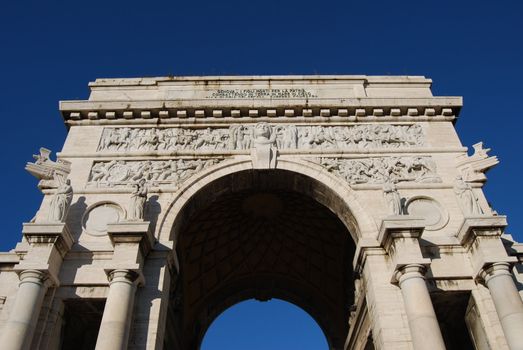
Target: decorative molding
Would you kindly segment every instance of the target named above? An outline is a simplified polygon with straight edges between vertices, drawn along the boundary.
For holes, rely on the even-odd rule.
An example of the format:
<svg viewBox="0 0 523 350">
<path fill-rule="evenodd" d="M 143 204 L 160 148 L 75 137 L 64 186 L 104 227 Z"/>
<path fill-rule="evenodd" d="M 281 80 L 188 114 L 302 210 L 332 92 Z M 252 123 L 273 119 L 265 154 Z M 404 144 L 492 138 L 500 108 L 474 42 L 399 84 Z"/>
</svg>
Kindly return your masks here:
<svg viewBox="0 0 523 350">
<path fill-rule="evenodd" d="M 295 149 L 310 150 L 350 150 L 382 148 L 386 149 L 409 148 L 425 146 L 425 136 L 422 128 L 419 124 L 405 125 L 375 124 L 363 124 L 348 126 L 306 126 L 284 125 L 269 125 L 272 135 L 275 135 L 275 146 L 281 150 L 291 150 Z M 204 129 L 184 128 L 105 128 L 98 147 L 98 151 L 181 151 L 188 150 L 206 152 L 226 150 L 246 150 L 254 147 L 255 133 L 258 123 L 246 125 L 235 124 L 225 128 L 209 128 Z"/>
<path fill-rule="evenodd" d="M 114 161 L 95 162 L 92 166 L 88 182 L 88 186 L 104 187 L 128 187 L 133 184 L 137 183 L 141 180 L 147 180 L 152 186 L 169 185 L 176 185 L 188 178 L 208 167 L 217 163 L 223 159 L 172 159 L 163 161 L 144 160 L 140 161 L 126 161 L 124 160 Z"/>
<path fill-rule="evenodd" d="M 286 102 L 297 98 L 253 98 L 238 98 L 235 104 L 231 104 L 231 99 L 215 97 L 211 94 L 205 98 L 193 100 L 130 101 L 62 101 L 59 106 L 65 121 L 93 120 L 144 119 L 154 118 L 163 119 L 211 118 L 217 120 L 228 118 L 258 118 L 262 117 L 277 118 L 291 118 L 304 117 L 308 119 L 319 117 L 330 119 L 339 117 L 345 120 L 367 119 L 380 120 L 407 118 L 412 121 L 421 120 L 455 120 L 462 105 L 462 99 L 458 97 L 437 97 L 409 99 L 351 98 L 341 100 L 334 98 L 325 98 L 317 99 L 304 97 L 300 98 L 304 103 L 300 103 L 290 106 Z M 245 103 L 255 101 L 254 105 Z M 195 104 L 200 107 L 194 109 Z M 265 105 L 269 101 L 273 102 Z"/>
<path fill-rule="evenodd" d="M 443 182 L 436 171 L 436 165 L 430 156 L 406 156 L 404 157 L 384 157 L 353 159 L 345 159 L 325 157 L 319 159 L 319 163 L 329 171 L 344 179 L 352 185 L 359 184 L 376 184 L 406 182 L 431 183 L 438 183 Z"/>
<path fill-rule="evenodd" d="M 449 214 L 441 204 L 433 198 L 426 196 L 415 196 L 408 199 L 405 204 L 405 214 L 423 218 L 425 221 L 425 230 L 430 231 L 438 230 L 446 226 L 449 220 Z"/>
<path fill-rule="evenodd" d="M 93 236 L 103 236 L 107 234 L 107 225 L 117 223 L 124 220 L 126 216 L 126 212 L 119 204 L 109 201 L 102 201 L 88 207 L 81 220 L 83 232 Z"/>
</svg>

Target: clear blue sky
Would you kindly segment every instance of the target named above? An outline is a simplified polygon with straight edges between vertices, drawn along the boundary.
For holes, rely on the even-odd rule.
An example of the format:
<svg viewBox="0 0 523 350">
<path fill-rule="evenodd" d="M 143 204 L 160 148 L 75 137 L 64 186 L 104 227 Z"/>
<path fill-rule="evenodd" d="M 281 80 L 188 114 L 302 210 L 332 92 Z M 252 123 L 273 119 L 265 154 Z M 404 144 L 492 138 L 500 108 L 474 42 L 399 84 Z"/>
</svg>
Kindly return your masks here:
<svg viewBox="0 0 523 350">
<path fill-rule="evenodd" d="M 0 10 L 0 65 L 2 84 L 0 99 L 1 136 L 0 146 L 4 154 L 0 179 L 2 184 L 0 250 L 10 250 L 21 237 L 21 223 L 32 218 L 41 200 L 36 180 L 22 169 L 41 145 L 56 151 L 60 149 L 65 137 L 65 129 L 58 112 L 58 100 L 86 99 L 88 95 L 87 82 L 100 77 L 124 77 L 170 75 L 240 74 L 316 74 L 424 75 L 434 80 L 433 91 L 435 95 L 464 95 L 464 106 L 457 127 L 464 144 L 468 146 L 482 140 L 502 162 L 488 174 L 489 180 L 485 190 L 488 198 L 498 213 L 508 215 L 510 233 L 523 240 L 523 191 L 520 179 L 522 173 L 523 119 L 523 3 L 519 1 L 328 1 L 271 1 L 97 1 L 50 1 L 4 1 Z"/>
</svg>

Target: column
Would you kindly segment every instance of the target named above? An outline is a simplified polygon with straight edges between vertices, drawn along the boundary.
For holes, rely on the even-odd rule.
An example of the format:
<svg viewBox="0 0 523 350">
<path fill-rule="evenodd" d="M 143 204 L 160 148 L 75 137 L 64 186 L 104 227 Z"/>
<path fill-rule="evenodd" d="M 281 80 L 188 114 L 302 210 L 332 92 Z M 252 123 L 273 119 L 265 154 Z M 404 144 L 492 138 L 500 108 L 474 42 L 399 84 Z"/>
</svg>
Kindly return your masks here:
<svg viewBox="0 0 523 350">
<path fill-rule="evenodd" d="M 512 276 L 510 263 L 500 262 L 491 264 L 482 270 L 480 274 L 490 292 L 508 344 L 511 350 L 523 349 L 523 303 L 517 289 Z"/>
<path fill-rule="evenodd" d="M 98 336 L 95 350 L 126 350 L 129 339 L 136 291 L 138 285 L 142 286 L 146 283 L 143 273 L 143 267 L 145 258 L 154 245 L 154 238 L 149 229 L 150 223 L 142 221 L 132 221 L 130 222 L 122 222 L 108 225 L 108 235 L 114 247 L 113 258 L 105 270 L 109 281 L 109 290 Z"/>
<path fill-rule="evenodd" d="M 47 277 L 45 273 L 37 270 L 26 270 L 19 273 L 20 279 L 19 288 L 15 302 L 4 329 L 0 344 L 2 349 L 9 350 L 25 350 L 30 348 L 34 332 L 46 290 L 45 281 Z"/>
<path fill-rule="evenodd" d="M 403 267 L 396 272 L 396 277 L 403 296 L 405 307 L 412 338 L 414 349 L 419 350 L 428 350 L 445 349 L 445 347 L 440 328 L 426 284 L 424 276 L 426 269 L 425 265 L 417 264 L 411 264 Z"/>
<path fill-rule="evenodd" d="M 425 280 L 425 273 L 430 263 L 430 259 L 423 258 L 419 242 L 424 229 L 425 219 L 404 215 L 386 217 L 382 222 L 378 237 L 378 241 L 391 257 L 394 271 L 392 275 L 391 282 L 396 284 L 400 287 L 404 302 L 414 349 L 419 350 L 445 350 L 445 346 L 439 325 Z"/>
<path fill-rule="evenodd" d="M 136 292 L 136 282 L 137 274 L 129 270 L 121 269 L 119 270 L 114 270 L 109 273 L 110 284 L 109 293 L 106 302 L 96 345 L 96 350 L 122 350 L 127 349 L 135 292 Z"/>
<path fill-rule="evenodd" d="M 474 276 L 477 281 L 486 285 L 489 290 L 509 348 L 513 350 L 523 350 L 523 303 L 516 287 L 510 267 L 517 262 L 516 258 L 508 255 L 501 239 L 503 231 L 507 224 L 505 216 L 483 216 L 465 217 L 457 236 L 463 246 L 469 250 Z"/>
<path fill-rule="evenodd" d="M 59 286 L 59 273 L 63 259 L 73 244 L 73 240 L 66 225 L 62 223 L 24 223 L 22 232 L 29 245 L 24 257 L 13 269 L 19 274 L 20 282 L 13 308 L 10 312 L 8 320 L 0 340 L 0 348 L 11 350 L 29 349 L 33 340 L 34 333 L 43 301 L 48 285 Z"/>
</svg>

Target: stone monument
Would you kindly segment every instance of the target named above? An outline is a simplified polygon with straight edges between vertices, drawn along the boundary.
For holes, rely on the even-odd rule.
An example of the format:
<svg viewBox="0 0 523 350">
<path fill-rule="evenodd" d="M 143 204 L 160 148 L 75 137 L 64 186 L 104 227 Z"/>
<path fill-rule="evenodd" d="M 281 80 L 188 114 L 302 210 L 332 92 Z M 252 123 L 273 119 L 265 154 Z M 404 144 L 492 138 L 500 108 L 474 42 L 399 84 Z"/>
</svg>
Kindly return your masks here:
<svg viewBox="0 0 523 350">
<path fill-rule="evenodd" d="M 55 161 L 45 147 L 25 168 L 36 177 L 44 198 L 33 220 L 24 224 L 20 241 L 10 252 L 0 253 L 0 342 L 2 350 L 54 349 L 198 349 L 209 326 L 226 309 L 242 300 L 279 298 L 294 303 L 309 313 L 322 329 L 331 349 L 479 349 L 523 349 L 523 246 L 505 233 L 506 217 L 490 210 L 482 189 L 487 171 L 499 162 L 479 141 L 470 156 L 453 128 L 462 107 L 462 98 L 433 96 L 430 79 L 418 76 L 206 76 L 117 79 L 99 79 L 89 84 L 91 91 L 87 100 L 60 102 L 60 110 L 69 134 Z"/>
</svg>

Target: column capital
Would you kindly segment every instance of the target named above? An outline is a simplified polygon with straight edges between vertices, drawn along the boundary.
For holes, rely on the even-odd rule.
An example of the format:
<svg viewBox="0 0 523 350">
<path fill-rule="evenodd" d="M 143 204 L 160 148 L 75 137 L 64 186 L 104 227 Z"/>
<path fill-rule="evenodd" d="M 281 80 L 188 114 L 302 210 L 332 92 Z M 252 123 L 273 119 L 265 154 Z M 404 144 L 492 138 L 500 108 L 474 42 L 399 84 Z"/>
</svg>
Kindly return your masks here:
<svg viewBox="0 0 523 350">
<path fill-rule="evenodd" d="M 131 271 L 137 275 L 138 284 L 144 284 L 145 280 L 142 271 L 145 258 L 152 248 L 154 244 L 155 240 L 150 228 L 150 222 L 144 221 L 126 221 L 108 225 L 108 235 L 114 247 L 114 250 L 112 262 L 105 270 L 108 277 L 112 271 Z"/>
<path fill-rule="evenodd" d="M 398 284 L 398 278 L 402 275 L 402 271 L 411 271 L 414 266 L 423 266 L 425 270 L 430 264 L 430 259 L 423 258 L 419 242 L 424 230 L 425 222 L 423 218 L 405 215 L 398 216 L 389 216 L 383 220 L 379 230 L 378 240 L 383 247 L 392 259 L 393 271 L 391 278 L 391 283 Z"/>
<path fill-rule="evenodd" d="M 494 263 L 487 264 L 481 268 L 477 275 L 476 280 L 481 283 L 485 285 L 492 279 L 499 276 L 507 275 L 512 278 L 511 268 L 515 262 L 496 262 Z"/>
<path fill-rule="evenodd" d="M 420 278 L 425 279 L 425 274 L 428 268 L 428 264 L 409 264 L 401 266 L 394 271 L 393 280 L 400 285 L 406 280 L 413 278 Z"/>
<path fill-rule="evenodd" d="M 28 270 L 23 270 L 18 272 L 19 280 L 20 278 L 20 283 L 35 283 L 43 286 L 48 279 L 50 275 L 45 271 L 30 269 L 26 269 Z"/>
<path fill-rule="evenodd" d="M 106 271 L 107 276 L 109 281 L 109 286 L 113 283 L 118 283 L 120 282 L 134 284 L 139 278 L 139 274 L 131 270 L 123 269 L 113 269 L 115 270 L 110 270 Z"/>
</svg>

